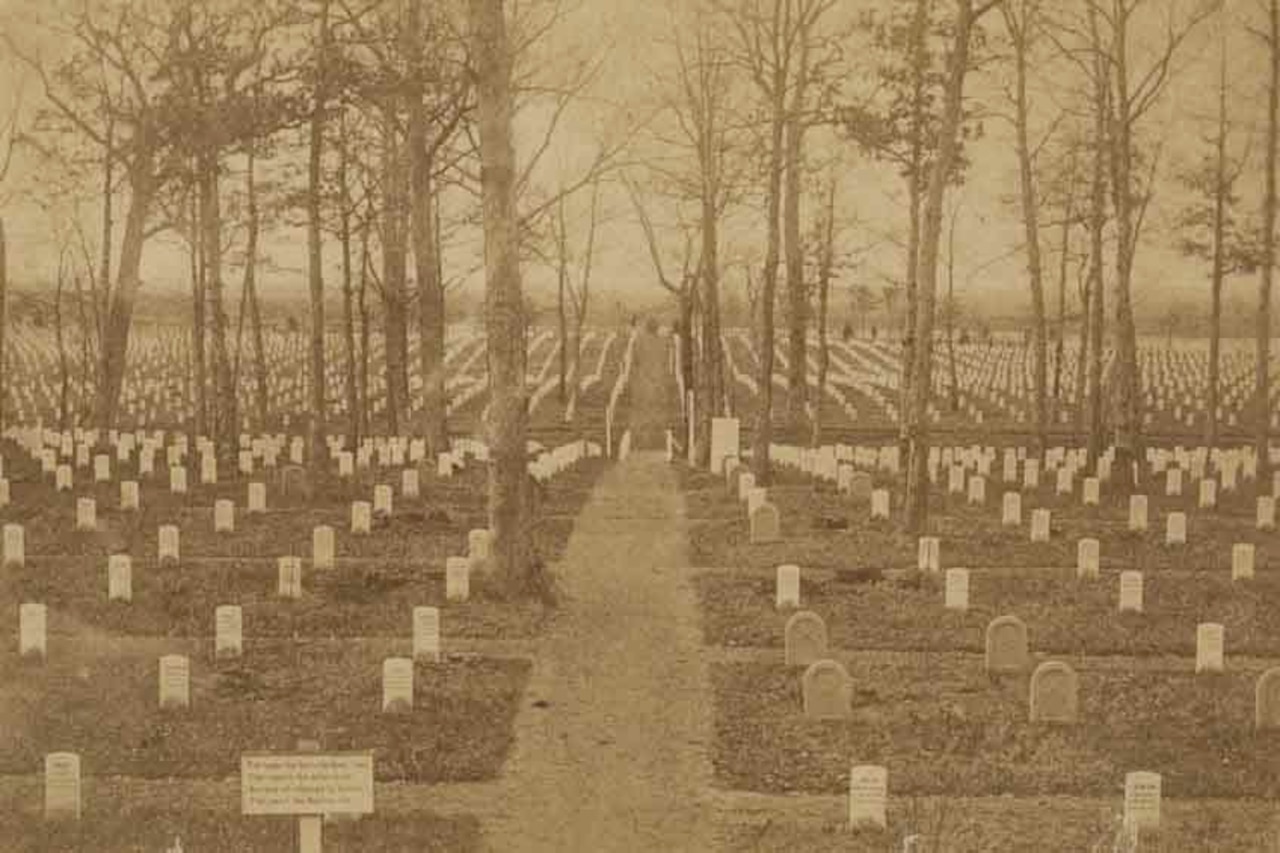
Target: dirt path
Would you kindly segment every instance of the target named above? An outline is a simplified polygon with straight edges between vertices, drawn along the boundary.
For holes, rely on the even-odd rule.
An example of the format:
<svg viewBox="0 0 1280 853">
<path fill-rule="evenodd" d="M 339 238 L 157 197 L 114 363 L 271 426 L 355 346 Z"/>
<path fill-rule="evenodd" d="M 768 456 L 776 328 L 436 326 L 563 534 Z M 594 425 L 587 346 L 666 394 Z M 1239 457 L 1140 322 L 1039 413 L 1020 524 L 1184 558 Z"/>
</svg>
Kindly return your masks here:
<svg viewBox="0 0 1280 853">
<path fill-rule="evenodd" d="M 641 451 L 608 470 L 581 515 L 558 571 L 563 606 L 543 643 L 516 728 L 516 747 L 496 791 L 507 805 L 485 822 L 487 843 L 493 851 L 705 851 L 714 847 L 707 752 L 710 736 L 709 702 L 694 595 L 683 570 L 688 560 L 683 498 L 663 452 Z M 648 336 L 639 342 L 632 413 L 658 418 L 667 374 L 663 341 Z"/>
</svg>

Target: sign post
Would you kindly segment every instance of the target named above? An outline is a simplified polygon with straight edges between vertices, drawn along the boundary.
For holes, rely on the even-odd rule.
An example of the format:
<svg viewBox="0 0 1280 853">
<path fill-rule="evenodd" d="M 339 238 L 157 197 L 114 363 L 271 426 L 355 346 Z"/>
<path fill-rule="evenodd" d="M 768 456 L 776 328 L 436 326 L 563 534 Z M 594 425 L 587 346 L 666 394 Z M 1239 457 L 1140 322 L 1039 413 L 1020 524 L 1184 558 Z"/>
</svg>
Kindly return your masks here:
<svg viewBox="0 0 1280 853">
<path fill-rule="evenodd" d="M 241 755 L 241 781 L 242 815 L 291 815 L 299 817 L 299 853 L 322 853 L 322 817 L 329 813 L 373 814 L 373 755 L 368 752 L 331 753 L 301 751 L 292 753 L 246 753 Z"/>
</svg>

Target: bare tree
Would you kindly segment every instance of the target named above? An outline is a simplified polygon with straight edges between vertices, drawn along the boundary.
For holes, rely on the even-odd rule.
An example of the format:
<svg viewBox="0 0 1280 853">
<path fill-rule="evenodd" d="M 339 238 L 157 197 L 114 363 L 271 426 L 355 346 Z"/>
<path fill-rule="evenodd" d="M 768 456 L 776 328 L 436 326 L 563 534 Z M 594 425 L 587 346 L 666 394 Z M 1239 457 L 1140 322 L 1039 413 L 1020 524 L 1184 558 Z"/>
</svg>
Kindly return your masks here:
<svg viewBox="0 0 1280 853">
<path fill-rule="evenodd" d="M 493 567 L 505 593 L 512 595 L 542 594 L 547 591 L 547 579 L 532 558 L 529 526 L 526 519 L 525 492 L 527 487 L 526 428 L 528 398 L 525 382 L 526 356 L 524 346 L 515 159 L 512 141 L 512 54 L 501 0 L 469 0 L 469 17 L 472 32 L 484 217 L 488 358 L 491 399 L 486 424 L 492 460 L 489 471 L 489 522 L 493 537 Z"/>
<path fill-rule="evenodd" d="M 1277 213 L 1277 147 L 1280 143 L 1280 0 L 1269 0 L 1267 7 L 1268 23 L 1266 31 L 1260 34 L 1269 51 L 1269 78 L 1266 133 L 1265 182 L 1263 197 L 1261 271 L 1256 336 L 1255 416 L 1256 420 L 1255 448 L 1260 480 L 1265 482 L 1271 471 L 1269 440 L 1270 373 L 1271 297 L 1276 256 L 1275 233 Z"/>
</svg>

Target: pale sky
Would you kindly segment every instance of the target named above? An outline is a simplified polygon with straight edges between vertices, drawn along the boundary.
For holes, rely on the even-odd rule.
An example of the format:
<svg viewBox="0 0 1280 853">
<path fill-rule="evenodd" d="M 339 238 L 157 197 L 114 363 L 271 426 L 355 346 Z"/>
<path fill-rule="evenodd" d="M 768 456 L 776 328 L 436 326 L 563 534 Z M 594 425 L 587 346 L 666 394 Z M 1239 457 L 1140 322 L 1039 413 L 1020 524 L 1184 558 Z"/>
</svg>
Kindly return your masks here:
<svg viewBox="0 0 1280 853">
<path fill-rule="evenodd" d="M 561 75 L 570 57 L 587 56 L 601 63 L 597 80 L 565 115 L 536 174 L 544 192 L 578 177 L 602 140 L 612 144 L 633 123 L 649 120 L 665 63 L 670 62 L 669 23 L 664 4 L 653 0 L 582 0 L 568 22 L 555 31 L 539 59 L 549 80 Z M 1182 192 L 1166 175 L 1198 154 L 1212 127 L 1192 124 L 1194 117 L 1212 111 L 1218 46 L 1211 24 L 1185 52 L 1165 99 L 1146 121 L 1145 143 L 1164 138 L 1162 179 L 1139 258 L 1135 297 L 1140 310 L 1163 310 L 1170 299 L 1207 297 L 1206 268 L 1177 256 L 1169 226 Z M 1028 305 L 1020 246 L 1023 236 L 1017 193 L 1016 163 L 1007 124 L 990 117 L 984 121 L 985 137 L 969 146 L 974 163 L 964 186 L 952 195 L 962 212 L 957 227 L 957 290 L 1014 314 Z M 846 247 L 876 245 L 844 283 L 863 281 L 879 293 L 884 275 L 901 275 L 902 250 L 885 237 L 905 230 L 904 187 L 891 165 L 872 161 L 854 146 L 819 128 L 810 134 L 810 154 L 816 159 L 837 151 L 841 162 L 839 196 L 845 223 L 841 243 Z M 616 185 L 602 191 L 601 207 L 606 219 L 598 236 L 593 281 L 601 301 L 619 294 L 641 294 L 645 301 L 659 297 L 646 246 L 625 193 Z M 50 277 L 57 261 L 55 222 L 34 203 L 42 182 L 20 155 L 3 196 L 12 277 L 18 285 Z M 282 229 L 271 235 L 265 247 L 282 271 L 263 275 L 263 293 L 277 296 L 305 295 L 305 238 L 300 229 Z M 1264 68 L 1260 51 L 1240 35 L 1230 48 L 1234 108 L 1251 123 L 1260 119 Z M 188 287 L 186 250 L 178 237 L 166 234 L 149 243 L 143 272 L 148 290 L 185 292 Z M 762 255 L 764 240 L 762 204 L 750 204 L 730 214 L 723 232 L 723 257 Z M 471 228 L 447 248 L 446 276 L 467 278 L 463 287 L 479 289 L 479 232 Z M 527 159 L 541 136 L 549 110 L 534 102 L 517 117 L 517 154 Z M 972 73 L 966 88 L 974 105 L 989 111 L 1006 109 L 992 73 Z M 1255 217 L 1259 168 L 1252 167 L 1241 181 L 1242 216 Z M 571 226 L 580 229 L 573 243 L 582 248 L 590 193 L 583 192 L 569 202 Z M 529 264 L 524 271 L 528 291 L 545 294 L 552 275 L 543 265 Z M 1044 233 L 1047 280 L 1056 284 L 1056 231 Z M 16 11 L 44 0 L 0 0 L 0 27 Z M 446 207 L 458 214 L 475 201 L 470 195 L 456 191 L 446 197 Z M 1033 114 L 1040 127 L 1053 109 L 1041 90 Z M 867 69 L 854 67 L 845 73 L 851 90 L 865 86 Z M 23 94 L 28 109 L 39 101 L 38 81 L 28 78 Z M 649 205 L 660 226 L 669 218 L 670 208 L 654 197 Z M 741 270 L 726 271 L 726 290 L 741 289 Z M 227 274 L 232 300 L 238 293 L 239 272 L 233 268 Z M 1148 3 L 1156 12 L 1186 5 L 1175 0 Z M 680 244 L 673 239 L 667 253 L 670 266 L 677 266 Z M 1248 13 L 1253 0 L 1230 2 L 1233 14 Z M 807 197 L 803 221 L 808 229 L 817 201 Z M 327 252 L 331 283 L 336 277 L 336 245 Z M 1003 24 L 993 15 L 987 22 L 992 35 L 1003 35 Z M 21 75 L 5 74 L 9 100 Z M 1252 142 L 1253 160 L 1259 160 L 1260 137 Z M 1252 280 L 1239 283 L 1251 297 Z M 642 147 L 623 156 L 645 157 Z"/>
</svg>

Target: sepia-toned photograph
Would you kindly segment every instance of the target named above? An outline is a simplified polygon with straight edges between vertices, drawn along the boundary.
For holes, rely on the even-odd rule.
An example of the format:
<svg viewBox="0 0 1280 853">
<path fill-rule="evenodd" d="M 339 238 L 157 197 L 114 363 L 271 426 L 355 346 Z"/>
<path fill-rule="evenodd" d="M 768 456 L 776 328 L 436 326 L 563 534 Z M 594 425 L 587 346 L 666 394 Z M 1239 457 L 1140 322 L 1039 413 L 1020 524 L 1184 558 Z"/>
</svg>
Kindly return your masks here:
<svg viewBox="0 0 1280 853">
<path fill-rule="evenodd" d="M 1280 134 L 1280 0 L 0 0 L 0 853 L 1280 853 L 1280 323 L 1274 303 Z"/>
</svg>

